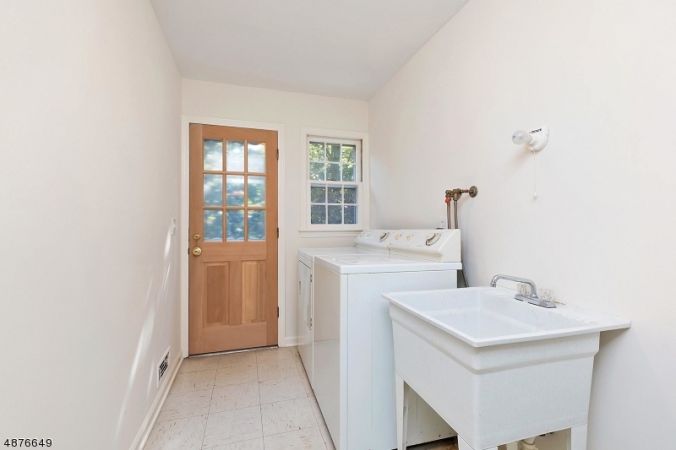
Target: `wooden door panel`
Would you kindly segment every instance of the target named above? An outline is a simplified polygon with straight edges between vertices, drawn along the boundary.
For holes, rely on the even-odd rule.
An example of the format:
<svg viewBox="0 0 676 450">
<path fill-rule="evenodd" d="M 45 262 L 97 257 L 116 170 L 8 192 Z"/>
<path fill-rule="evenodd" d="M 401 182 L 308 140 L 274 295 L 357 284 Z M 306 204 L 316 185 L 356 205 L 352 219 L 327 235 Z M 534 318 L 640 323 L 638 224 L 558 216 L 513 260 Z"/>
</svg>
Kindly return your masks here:
<svg viewBox="0 0 676 450">
<path fill-rule="evenodd" d="M 205 298 L 204 304 L 206 309 L 203 313 L 204 321 L 202 326 L 208 326 L 212 324 L 224 324 L 229 323 L 229 311 L 226 310 L 227 298 L 230 294 L 229 291 L 230 283 L 229 279 L 230 275 L 230 263 L 225 263 L 207 264 L 206 266 L 204 282 L 206 286 L 204 294 Z"/>
<path fill-rule="evenodd" d="M 189 348 L 191 354 L 205 353 L 277 344 L 277 134 L 273 131 L 190 124 L 190 249 L 200 248 L 201 254 L 190 257 L 189 289 L 190 293 Z"/>
<path fill-rule="evenodd" d="M 261 261 L 247 261 L 242 263 L 242 280 L 241 284 L 242 288 L 242 323 L 251 323 L 264 322 L 266 313 L 265 306 L 266 289 L 265 288 L 266 282 L 265 263 Z"/>
</svg>

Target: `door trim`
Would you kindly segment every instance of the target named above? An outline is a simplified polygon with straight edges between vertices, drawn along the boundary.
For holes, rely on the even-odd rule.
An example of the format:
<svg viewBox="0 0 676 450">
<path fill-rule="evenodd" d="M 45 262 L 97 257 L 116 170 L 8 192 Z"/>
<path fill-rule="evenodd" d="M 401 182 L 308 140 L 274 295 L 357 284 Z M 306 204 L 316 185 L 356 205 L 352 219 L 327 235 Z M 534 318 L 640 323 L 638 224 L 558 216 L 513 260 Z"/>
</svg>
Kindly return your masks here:
<svg viewBox="0 0 676 450">
<path fill-rule="evenodd" d="M 286 270 L 285 238 L 287 231 L 285 225 L 286 208 L 285 193 L 286 180 L 285 165 L 285 137 L 283 124 L 246 121 L 222 118 L 181 115 L 181 122 L 180 201 L 180 231 L 179 236 L 180 268 L 180 344 L 183 357 L 187 357 L 189 353 L 189 301 L 188 278 L 189 256 L 187 252 L 189 239 L 189 123 L 197 123 L 211 125 L 272 130 L 277 132 L 279 153 L 278 168 L 278 225 L 280 229 L 280 234 L 277 242 L 278 284 L 278 305 L 279 309 L 278 326 L 278 346 L 284 346 L 295 345 L 295 340 L 286 338 L 286 327 L 283 319 L 286 315 L 285 304 L 286 280 L 285 276 Z"/>
</svg>

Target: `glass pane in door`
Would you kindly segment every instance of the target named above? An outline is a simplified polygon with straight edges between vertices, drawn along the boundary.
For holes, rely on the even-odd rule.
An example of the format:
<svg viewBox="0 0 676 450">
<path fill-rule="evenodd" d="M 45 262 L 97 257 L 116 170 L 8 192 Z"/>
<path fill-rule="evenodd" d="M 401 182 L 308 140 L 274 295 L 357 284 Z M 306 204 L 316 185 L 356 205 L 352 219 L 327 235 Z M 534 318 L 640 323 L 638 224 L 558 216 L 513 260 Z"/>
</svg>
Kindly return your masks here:
<svg viewBox="0 0 676 450">
<path fill-rule="evenodd" d="M 204 210 L 203 220 L 204 222 L 204 241 L 222 241 L 223 229 L 223 210 Z"/>
<path fill-rule="evenodd" d="M 216 205 L 218 206 L 222 205 L 223 197 L 223 175 L 208 174 L 204 174 L 204 201 L 205 205 Z"/>
<path fill-rule="evenodd" d="M 240 141 L 227 141 L 226 154 L 226 165 L 227 171 L 232 172 L 244 172 L 244 142 Z"/>
<path fill-rule="evenodd" d="M 259 210 L 248 210 L 248 240 L 252 241 L 256 241 L 265 240 L 265 211 Z"/>
<path fill-rule="evenodd" d="M 228 210 L 227 213 L 227 234 L 226 239 L 229 241 L 244 241 L 244 210 Z"/>
<path fill-rule="evenodd" d="M 248 206 L 261 207 L 265 206 L 265 177 L 259 176 L 248 176 Z"/>
<path fill-rule="evenodd" d="M 226 206 L 244 206 L 244 177 L 240 175 L 227 175 L 226 180 Z"/>
<path fill-rule="evenodd" d="M 248 142 L 248 172 L 265 173 L 265 143 L 256 143 Z"/>
<path fill-rule="evenodd" d="M 204 165 L 204 170 L 223 171 L 223 145 L 222 141 L 216 140 L 205 140 L 203 145 Z"/>
</svg>

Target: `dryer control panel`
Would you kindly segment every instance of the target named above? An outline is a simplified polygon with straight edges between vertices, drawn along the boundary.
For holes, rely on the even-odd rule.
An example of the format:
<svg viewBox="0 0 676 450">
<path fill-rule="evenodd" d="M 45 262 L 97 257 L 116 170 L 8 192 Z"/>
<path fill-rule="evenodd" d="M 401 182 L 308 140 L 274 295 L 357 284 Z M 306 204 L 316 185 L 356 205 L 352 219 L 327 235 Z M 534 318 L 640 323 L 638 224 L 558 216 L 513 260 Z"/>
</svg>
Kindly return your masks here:
<svg viewBox="0 0 676 450">
<path fill-rule="evenodd" d="M 399 230 L 394 232 L 390 246 L 391 253 L 404 256 L 410 254 L 427 259 L 440 262 L 461 262 L 461 232 L 457 229 L 433 229 L 431 230 Z"/>
<path fill-rule="evenodd" d="M 395 231 L 391 230 L 366 230 L 359 234 L 355 239 L 355 245 L 362 247 L 367 247 L 384 249 L 388 249 L 390 244 L 392 235 Z"/>
<path fill-rule="evenodd" d="M 402 230 L 370 230 L 362 232 L 355 240 L 357 246 L 380 248 L 386 248 L 394 255 L 417 257 L 439 262 L 461 262 L 461 232 L 457 229 L 404 229 Z"/>
</svg>

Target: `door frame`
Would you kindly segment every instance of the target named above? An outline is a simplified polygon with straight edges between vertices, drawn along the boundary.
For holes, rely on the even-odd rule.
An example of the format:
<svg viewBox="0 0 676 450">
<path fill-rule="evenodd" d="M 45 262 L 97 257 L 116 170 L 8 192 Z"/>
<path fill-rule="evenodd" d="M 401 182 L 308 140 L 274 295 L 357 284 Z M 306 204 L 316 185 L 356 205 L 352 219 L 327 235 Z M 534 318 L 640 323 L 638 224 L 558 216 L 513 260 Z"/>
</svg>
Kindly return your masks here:
<svg viewBox="0 0 676 450">
<path fill-rule="evenodd" d="M 277 123 L 267 123 L 223 118 L 192 116 L 181 115 L 181 122 L 180 201 L 179 249 L 180 255 L 180 343 L 182 356 L 186 358 L 189 354 L 189 259 L 188 251 L 189 243 L 189 123 L 196 123 L 210 125 L 262 129 L 276 131 L 279 151 L 278 170 L 278 189 L 277 194 L 279 237 L 277 241 L 278 285 L 278 303 L 279 313 L 277 330 L 278 334 L 277 340 L 280 347 L 290 345 L 285 341 L 286 331 L 284 318 L 286 314 L 285 307 L 286 269 L 285 238 L 287 231 L 284 226 L 286 201 L 285 190 L 286 182 L 284 140 L 284 125 Z"/>
</svg>

